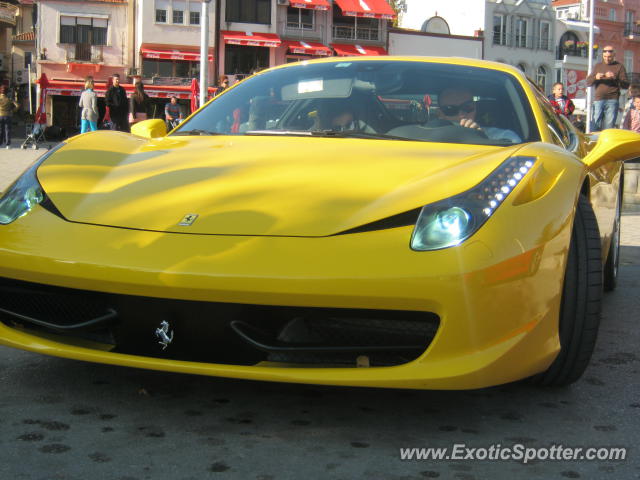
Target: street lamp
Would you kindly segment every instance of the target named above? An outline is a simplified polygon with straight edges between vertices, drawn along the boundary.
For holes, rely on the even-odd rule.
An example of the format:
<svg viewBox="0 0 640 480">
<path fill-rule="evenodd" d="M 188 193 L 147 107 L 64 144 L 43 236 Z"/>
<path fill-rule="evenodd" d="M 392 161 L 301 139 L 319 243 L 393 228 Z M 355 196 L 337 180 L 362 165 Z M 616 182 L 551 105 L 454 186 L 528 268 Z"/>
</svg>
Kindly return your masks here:
<svg viewBox="0 0 640 480">
<path fill-rule="evenodd" d="M 588 57 L 588 75 L 592 75 L 593 63 L 593 55 L 594 33 L 594 10 L 595 0 L 590 1 L 589 24 L 589 34 Z M 586 105 L 586 124 L 585 129 L 586 133 L 591 133 L 592 111 L 591 112 L 592 98 L 592 88 L 587 86 Z"/>
<path fill-rule="evenodd" d="M 200 98 L 199 105 L 200 107 L 206 103 L 208 95 L 208 56 L 209 34 L 209 4 L 212 0 L 202 0 L 201 27 L 200 63 L 200 82 L 199 86 L 200 92 Z"/>
</svg>

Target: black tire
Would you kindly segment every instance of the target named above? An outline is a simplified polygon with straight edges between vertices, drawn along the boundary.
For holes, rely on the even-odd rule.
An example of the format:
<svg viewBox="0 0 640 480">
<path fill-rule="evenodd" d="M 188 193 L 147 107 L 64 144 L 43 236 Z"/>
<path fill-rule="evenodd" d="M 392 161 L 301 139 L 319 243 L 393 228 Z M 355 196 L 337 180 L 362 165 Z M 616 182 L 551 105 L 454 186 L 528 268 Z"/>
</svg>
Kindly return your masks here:
<svg viewBox="0 0 640 480">
<path fill-rule="evenodd" d="M 621 172 L 619 187 L 619 192 L 611 241 L 604 270 L 603 279 L 604 291 L 612 291 L 617 287 L 617 282 L 619 263 L 620 237 L 620 227 L 621 211 L 623 188 L 624 184 L 623 179 L 623 170 Z"/>
<path fill-rule="evenodd" d="M 581 195 L 577 206 L 564 281 L 559 323 L 560 352 L 547 371 L 533 377 L 534 383 L 547 386 L 562 386 L 571 384 L 580 378 L 589 363 L 596 341 L 600 319 L 603 282 L 600 236 L 595 215 L 589 201 Z"/>
</svg>

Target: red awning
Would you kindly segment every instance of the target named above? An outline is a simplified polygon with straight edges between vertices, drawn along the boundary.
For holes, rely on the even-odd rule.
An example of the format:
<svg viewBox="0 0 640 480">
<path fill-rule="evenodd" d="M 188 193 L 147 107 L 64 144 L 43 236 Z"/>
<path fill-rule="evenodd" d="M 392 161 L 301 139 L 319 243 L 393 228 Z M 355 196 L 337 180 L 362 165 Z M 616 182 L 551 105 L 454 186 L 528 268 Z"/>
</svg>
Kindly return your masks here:
<svg viewBox="0 0 640 480">
<path fill-rule="evenodd" d="M 396 17 L 395 11 L 391 7 L 386 0 L 335 0 L 344 15 L 351 16 L 373 18 L 392 19 Z"/>
<path fill-rule="evenodd" d="M 284 43 L 287 47 L 289 52 L 297 54 L 305 54 L 319 56 L 332 56 L 332 52 L 331 49 L 323 44 L 315 42 L 297 41 L 285 41 Z"/>
<path fill-rule="evenodd" d="M 200 52 L 186 51 L 167 49 L 160 49 L 156 48 L 154 49 L 143 47 L 142 46 L 141 51 L 143 58 L 154 59 L 171 60 L 200 61 Z M 213 61 L 213 54 L 208 54 L 209 61 Z"/>
<path fill-rule="evenodd" d="M 330 9 L 330 5 L 327 0 L 290 0 L 290 6 L 296 8 L 303 8 L 317 10 L 326 10 Z"/>
<path fill-rule="evenodd" d="M 191 98 L 191 86 L 153 85 L 145 84 L 144 89 L 148 96 L 154 98 L 168 98 L 172 96 L 182 99 L 187 99 Z M 61 80 L 48 81 L 47 88 L 47 95 L 79 96 L 84 89 L 84 82 Z M 94 90 L 99 97 L 104 97 L 108 84 L 100 82 L 95 84 Z M 121 84 L 128 94 L 133 93 L 133 84 Z M 210 96 L 217 90 L 214 86 L 207 88 Z"/>
<path fill-rule="evenodd" d="M 335 51 L 338 56 L 360 56 L 362 55 L 371 56 L 388 55 L 388 52 L 382 47 L 366 45 L 366 46 L 346 44 L 331 44 L 331 46 Z"/>
<path fill-rule="evenodd" d="M 230 31 L 221 31 L 224 42 L 228 44 L 248 46 L 255 46 L 275 48 L 280 46 L 282 42 L 280 38 L 277 34 L 265 33 Z"/>
</svg>

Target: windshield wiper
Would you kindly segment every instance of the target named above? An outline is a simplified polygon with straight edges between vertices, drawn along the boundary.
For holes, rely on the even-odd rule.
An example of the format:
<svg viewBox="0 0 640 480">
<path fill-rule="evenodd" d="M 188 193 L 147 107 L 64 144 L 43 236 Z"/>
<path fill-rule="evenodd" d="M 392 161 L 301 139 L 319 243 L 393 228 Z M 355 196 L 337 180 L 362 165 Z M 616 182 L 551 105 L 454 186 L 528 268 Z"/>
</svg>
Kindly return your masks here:
<svg viewBox="0 0 640 480">
<path fill-rule="evenodd" d="M 173 133 L 172 135 L 183 135 L 187 136 L 206 135 L 222 135 L 221 133 L 209 131 L 201 129 L 193 129 L 191 130 L 181 130 Z"/>
<path fill-rule="evenodd" d="M 399 136 L 371 132 L 367 132 L 356 130 L 345 130 L 341 131 L 335 130 L 322 130 L 318 131 L 311 131 L 312 135 L 324 137 L 347 138 L 377 139 L 390 140 L 416 141 L 415 139 Z"/>
<path fill-rule="evenodd" d="M 243 133 L 246 135 L 283 135 L 288 136 L 286 135 L 299 136 L 311 136 L 312 132 L 308 131 L 286 130 L 250 130 Z"/>
</svg>

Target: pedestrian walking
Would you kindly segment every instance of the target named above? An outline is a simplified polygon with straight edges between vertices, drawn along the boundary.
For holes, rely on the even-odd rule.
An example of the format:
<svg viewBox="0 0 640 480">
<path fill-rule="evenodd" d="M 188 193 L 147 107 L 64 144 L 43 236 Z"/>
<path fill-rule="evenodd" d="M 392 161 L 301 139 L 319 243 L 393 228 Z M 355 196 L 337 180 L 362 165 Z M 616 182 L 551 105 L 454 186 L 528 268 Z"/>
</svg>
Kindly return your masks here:
<svg viewBox="0 0 640 480">
<path fill-rule="evenodd" d="M 7 87 L 3 86 L 0 89 L 0 148 L 4 148 L 9 149 L 11 145 L 11 136 L 12 118 L 14 111 L 18 108 L 19 104 L 7 96 Z"/>
<path fill-rule="evenodd" d="M 97 122 L 99 114 L 97 103 L 97 96 L 94 90 L 94 81 L 92 76 L 87 76 L 85 82 L 85 89 L 80 96 L 79 105 L 81 109 L 81 134 L 90 131 L 97 131 Z"/>
<path fill-rule="evenodd" d="M 120 84 L 120 77 L 117 73 L 113 75 L 113 84 L 106 93 L 105 98 L 106 105 L 109 109 L 112 124 L 111 129 L 125 132 L 129 131 L 128 117 L 129 109 L 129 103 L 125 89 Z"/>
<path fill-rule="evenodd" d="M 595 87 L 595 100 L 593 104 L 593 113 L 591 125 L 591 131 L 603 130 L 609 128 L 615 128 L 619 105 L 620 90 L 628 88 L 629 84 L 626 71 L 623 65 L 615 60 L 615 49 L 611 46 L 605 46 L 603 50 L 603 61 L 596 64 L 591 74 L 587 76 L 586 85 Z"/>
</svg>

